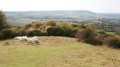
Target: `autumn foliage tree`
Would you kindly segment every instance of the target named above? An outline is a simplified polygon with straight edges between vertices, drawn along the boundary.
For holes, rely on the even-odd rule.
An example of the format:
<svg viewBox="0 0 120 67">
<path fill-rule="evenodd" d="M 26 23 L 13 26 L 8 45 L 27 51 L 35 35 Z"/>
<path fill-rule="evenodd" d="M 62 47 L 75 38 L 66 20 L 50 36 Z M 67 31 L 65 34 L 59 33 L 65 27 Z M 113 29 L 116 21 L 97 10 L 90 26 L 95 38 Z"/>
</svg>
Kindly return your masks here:
<svg viewBox="0 0 120 67">
<path fill-rule="evenodd" d="M 56 26 L 56 22 L 52 20 L 50 20 L 45 23 L 49 26 Z"/>
</svg>

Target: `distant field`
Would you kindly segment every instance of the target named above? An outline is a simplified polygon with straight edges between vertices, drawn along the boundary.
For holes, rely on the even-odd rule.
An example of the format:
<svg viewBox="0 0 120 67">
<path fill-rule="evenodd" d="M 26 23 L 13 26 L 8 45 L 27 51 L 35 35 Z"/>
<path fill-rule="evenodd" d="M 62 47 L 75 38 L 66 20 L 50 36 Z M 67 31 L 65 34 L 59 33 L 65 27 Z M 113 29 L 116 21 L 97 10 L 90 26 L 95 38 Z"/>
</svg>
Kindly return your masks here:
<svg viewBox="0 0 120 67">
<path fill-rule="evenodd" d="M 120 35 L 116 35 L 115 32 L 106 32 L 107 34 L 114 35 L 118 37 L 120 36 Z"/>
<path fill-rule="evenodd" d="M 115 32 L 105 32 L 108 34 L 115 35 Z"/>
<path fill-rule="evenodd" d="M 41 41 L 41 45 L 31 45 L 25 42 L 20 42 L 16 40 L 11 39 L 2 41 L 0 41 L 0 67 L 119 67 L 120 65 L 120 50 L 101 46 L 93 46 L 88 44 L 76 42 L 76 39 L 72 38 L 64 37 L 55 37 L 52 36 L 48 37 L 39 37 L 40 41 Z"/>
</svg>

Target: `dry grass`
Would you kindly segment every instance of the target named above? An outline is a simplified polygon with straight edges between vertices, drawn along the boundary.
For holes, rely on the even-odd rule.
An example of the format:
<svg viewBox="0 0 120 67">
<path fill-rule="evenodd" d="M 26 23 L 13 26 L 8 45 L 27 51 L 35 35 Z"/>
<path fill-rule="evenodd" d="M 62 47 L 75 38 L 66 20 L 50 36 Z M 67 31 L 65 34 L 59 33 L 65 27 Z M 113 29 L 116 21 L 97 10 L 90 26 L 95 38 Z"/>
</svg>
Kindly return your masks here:
<svg viewBox="0 0 120 67">
<path fill-rule="evenodd" d="M 77 43 L 75 38 L 63 37 L 61 37 L 49 36 L 48 37 L 44 36 L 45 37 L 41 37 L 38 39 L 42 42 L 41 43 L 47 46 L 58 46 L 69 45 L 80 44 L 78 41 Z M 50 44 L 47 44 L 48 43 Z"/>
<path fill-rule="evenodd" d="M 63 38 L 61 37 L 39 37 L 41 44 L 42 45 L 35 45 L 37 44 L 32 45 L 28 43 L 24 42 L 19 42 L 21 41 L 11 39 L 2 41 L 0 41 L 0 67 L 41 67 L 42 64 L 43 66 L 45 62 L 49 59 L 55 55 L 56 55 L 62 52 L 69 50 L 73 48 L 80 47 L 79 43 L 80 44 L 81 43 L 76 42 L 78 43 L 74 42 L 74 43 L 72 42 L 76 39 L 64 37 Z"/>
<path fill-rule="evenodd" d="M 76 49 L 73 49 L 69 51 L 67 51 L 61 54 L 57 55 L 53 58 L 48 61 L 43 67 L 119 67 L 120 65 L 120 50 L 118 49 L 114 49 L 106 47 L 98 46 L 90 46 L 86 47 L 80 47 Z"/>
<path fill-rule="evenodd" d="M 102 46 L 93 46 L 89 44 L 81 43 L 75 41 L 77 40 L 73 38 L 63 37 L 57 37 L 51 36 L 47 37 L 45 36 L 43 37 L 39 37 L 41 45 L 31 45 L 25 42 L 21 42 L 16 40 L 11 39 L 2 41 L 0 41 L 0 67 L 119 67 L 120 65 L 120 51 L 119 49 L 115 49 Z"/>
</svg>

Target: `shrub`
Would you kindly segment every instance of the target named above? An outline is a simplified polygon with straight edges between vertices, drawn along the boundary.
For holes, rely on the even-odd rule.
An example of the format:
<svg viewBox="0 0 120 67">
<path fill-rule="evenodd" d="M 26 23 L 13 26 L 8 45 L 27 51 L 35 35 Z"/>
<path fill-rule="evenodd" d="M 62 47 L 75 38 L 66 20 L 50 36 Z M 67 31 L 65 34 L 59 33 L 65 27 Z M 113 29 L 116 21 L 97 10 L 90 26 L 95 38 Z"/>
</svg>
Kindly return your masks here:
<svg viewBox="0 0 120 67">
<path fill-rule="evenodd" d="M 39 30 L 29 30 L 26 32 L 27 36 L 40 36 L 41 35 L 41 31 Z"/>
<path fill-rule="evenodd" d="M 77 34 L 78 28 L 73 28 L 71 33 L 70 36 L 71 37 L 75 37 L 76 32 Z"/>
<path fill-rule="evenodd" d="M 50 21 L 47 21 L 47 26 L 56 26 L 56 22 L 52 20 L 48 20 Z"/>
<path fill-rule="evenodd" d="M 33 24 L 26 24 L 25 28 L 29 29 L 32 25 Z"/>
<path fill-rule="evenodd" d="M 48 33 L 46 32 L 41 32 L 41 36 L 48 36 Z"/>
<path fill-rule="evenodd" d="M 103 43 L 104 38 L 108 37 L 112 37 L 114 35 L 106 34 L 99 34 L 97 35 L 95 41 L 96 39 L 96 44 L 100 45 L 104 44 Z"/>
<path fill-rule="evenodd" d="M 65 34 L 65 29 L 61 27 L 55 26 L 57 27 L 51 27 L 46 30 L 49 36 L 64 36 Z"/>
<path fill-rule="evenodd" d="M 73 32 L 72 28 L 68 27 L 64 27 L 65 31 L 64 34 L 65 32 L 65 36 L 70 37 L 72 37 L 71 34 Z"/>
<path fill-rule="evenodd" d="M 74 28 L 77 28 L 75 27 L 80 28 L 81 26 L 81 25 L 76 23 L 71 23 L 70 26 Z"/>
<path fill-rule="evenodd" d="M 75 36 L 76 36 L 77 39 L 78 37 L 78 41 L 81 41 L 92 44 L 96 44 L 95 40 L 96 41 L 95 39 L 96 35 L 92 29 L 86 28 L 87 29 L 82 29 L 78 30 L 78 31 Z"/>
<path fill-rule="evenodd" d="M 70 25 L 66 22 L 62 22 L 57 25 L 64 28 L 65 27 L 69 27 Z"/>
<path fill-rule="evenodd" d="M 26 34 L 26 29 L 20 28 L 11 28 L 12 32 L 12 37 L 19 36 L 25 36 Z"/>
<path fill-rule="evenodd" d="M 0 32 L 3 34 L 3 39 L 11 38 L 12 36 L 12 30 L 8 29 L 4 29 Z"/>
<path fill-rule="evenodd" d="M 79 28 L 74 28 L 68 27 L 64 27 L 65 31 L 65 36 L 70 37 L 75 37 L 75 35 L 77 32 Z"/>
<path fill-rule="evenodd" d="M 98 34 L 105 34 L 105 31 L 103 30 L 96 30 L 94 31 Z"/>
<path fill-rule="evenodd" d="M 114 36 L 108 36 L 110 37 L 106 37 L 103 41 L 103 45 L 106 45 L 110 47 L 120 48 L 120 39 Z"/>
<path fill-rule="evenodd" d="M 115 33 L 116 35 L 120 35 L 120 31 L 116 31 Z"/>
<path fill-rule="evenodd" d="M 3 35 L 0 31 L 0 40 L 4 39 L 3 38 Z"/>
</svg>

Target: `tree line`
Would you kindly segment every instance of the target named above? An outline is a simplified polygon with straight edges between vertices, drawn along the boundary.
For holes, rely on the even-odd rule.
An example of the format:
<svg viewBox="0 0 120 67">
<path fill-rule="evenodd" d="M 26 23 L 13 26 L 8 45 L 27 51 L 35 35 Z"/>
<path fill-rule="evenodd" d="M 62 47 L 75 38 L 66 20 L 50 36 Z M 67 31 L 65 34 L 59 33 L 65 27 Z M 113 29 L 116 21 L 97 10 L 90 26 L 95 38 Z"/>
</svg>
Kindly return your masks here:
<svg viewBox="0 0 120 67">
<path fill-rule="evenodd" d="M 91 22 L 91 23 L 82 24 L 74 23 L 69 23 L 65 22 L 57 23 L 55 21 L 51 20 L 43 22 L 35 22 L 28 24 L 27 24 L 24 26 L 14 26 L 7 23 L 7 19 L 5 15 L 1 10 L 0 13 L 0 38 L 1 40 L 11 38 L 13 38 L 17 36 L 61 36 L 72 37 L 77 38 L 78 41 L 87 43 L 95 45 L 107 45 L 107 46 L 120 48 L 120 38 L 113 35 L 106 34 L 104 30 L 96 29 L 96 28 L 95 24 Z"/>
</svg>

